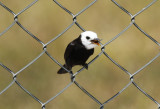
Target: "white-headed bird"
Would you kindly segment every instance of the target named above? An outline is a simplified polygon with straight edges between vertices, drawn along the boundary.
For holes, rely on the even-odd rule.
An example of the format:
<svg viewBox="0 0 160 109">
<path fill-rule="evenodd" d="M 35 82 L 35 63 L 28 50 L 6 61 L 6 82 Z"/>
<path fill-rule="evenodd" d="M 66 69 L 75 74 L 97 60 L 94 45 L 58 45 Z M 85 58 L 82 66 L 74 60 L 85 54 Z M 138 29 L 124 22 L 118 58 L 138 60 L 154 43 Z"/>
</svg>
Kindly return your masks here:
<svg viewBox="0 0 160 109">
<path fill-rule="evenodd" d="M 66 69 L 71 70 L 72 70 L 72 67 L 76 65 L 81 65 L 85 67 L 87 69 L 88 69 L 88 65 L 86 63 L 87 59 L 94 53 L 94 48 L 98 45 L 100 45 L 99 42 L 100 41 L 99 38 L 98 38 L 96 33 L 91 31 L 84 31 L 86 32 L 82 32 L 79 37 L 74 40 L 68 44 L 68 45 L 66 49 L 64 54 L 65 64 L 63 65 Z M 64 69 L 62 68 L 56 73 L 61 74 L 67 73 L 68 72 Z"/>
</svg>

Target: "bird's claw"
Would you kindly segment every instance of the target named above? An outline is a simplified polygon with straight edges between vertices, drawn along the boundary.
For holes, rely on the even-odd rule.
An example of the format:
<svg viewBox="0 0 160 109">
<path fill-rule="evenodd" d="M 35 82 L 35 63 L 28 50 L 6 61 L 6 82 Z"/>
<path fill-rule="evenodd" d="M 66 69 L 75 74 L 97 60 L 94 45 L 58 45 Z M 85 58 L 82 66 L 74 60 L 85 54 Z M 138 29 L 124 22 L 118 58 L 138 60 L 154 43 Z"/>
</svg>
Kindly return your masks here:
<svg viewBox="0 0 160 109">
<path fill-rule="evenodd" d="M 86 63 L 82 66 L 86 67 L 84 68 L 88 70 L 88 64 Z"/>
</svg>

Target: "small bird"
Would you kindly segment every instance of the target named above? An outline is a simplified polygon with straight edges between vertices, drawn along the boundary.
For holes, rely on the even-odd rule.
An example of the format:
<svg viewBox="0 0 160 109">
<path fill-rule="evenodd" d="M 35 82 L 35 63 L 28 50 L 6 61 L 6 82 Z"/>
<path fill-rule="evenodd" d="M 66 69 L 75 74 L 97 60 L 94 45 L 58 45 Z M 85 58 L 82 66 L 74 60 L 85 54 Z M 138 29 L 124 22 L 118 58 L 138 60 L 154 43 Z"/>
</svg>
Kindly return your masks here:
<svg viewBox="0 0 160 109">
<path fill-rule="evenodd" d="M 85 67 L 87 69 L 88 69 L 88 65 L 86 63 L 87 59 L 94 53 L 94 48 L 98 45 L 100 45 L 99 41 L 101 40 L 98 38 L 96 33 L 91 31 L 84 31 L 86 32 L 82 32 L 79 37 L 74 40 L 68 44 L 67 48 L 66 49 L 64 54 L 65 64 L 63 65 L 66 69 L 70 70 L 76 65 L 81 65 Z M 64 69 L 62 68 L 61 67 L 57 73 L 59 74 L 63 74 L 68 72 Z"/>
</svg>

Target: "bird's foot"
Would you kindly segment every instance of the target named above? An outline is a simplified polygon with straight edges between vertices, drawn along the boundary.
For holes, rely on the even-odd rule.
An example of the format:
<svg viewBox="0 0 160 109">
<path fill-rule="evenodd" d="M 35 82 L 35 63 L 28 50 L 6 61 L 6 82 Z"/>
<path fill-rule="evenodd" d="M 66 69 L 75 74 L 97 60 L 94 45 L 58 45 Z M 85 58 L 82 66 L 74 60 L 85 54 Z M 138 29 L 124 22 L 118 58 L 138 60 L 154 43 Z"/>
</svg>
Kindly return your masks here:
<svg viewBox="0 0 160 109">
<path fill-rule="evenodd" d="M 83 66 L 88 70 L 88 64 L 86 62 Z"/>
</svg>

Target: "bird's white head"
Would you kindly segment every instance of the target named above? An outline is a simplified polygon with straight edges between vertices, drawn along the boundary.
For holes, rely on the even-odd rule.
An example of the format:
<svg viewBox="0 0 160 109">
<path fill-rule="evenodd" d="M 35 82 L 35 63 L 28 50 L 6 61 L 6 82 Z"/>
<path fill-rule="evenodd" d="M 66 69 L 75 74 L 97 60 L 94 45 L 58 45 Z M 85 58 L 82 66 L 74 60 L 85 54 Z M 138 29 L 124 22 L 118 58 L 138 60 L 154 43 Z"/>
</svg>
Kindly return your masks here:
<svg viewBox="0 0 160 109">
<path fill-rule="evenodd" d="M 89 49 L 93 49 L 94 48 L 98 45 L 100 45 L 99 42 L 99 40 L 96 33 L 91 31 L 84 31 L 86 32 L 82 32 L 81 35 L 81 39 L 82 43 L 85 47 L 85 48 L 89 50 Z"/>
</svg>

